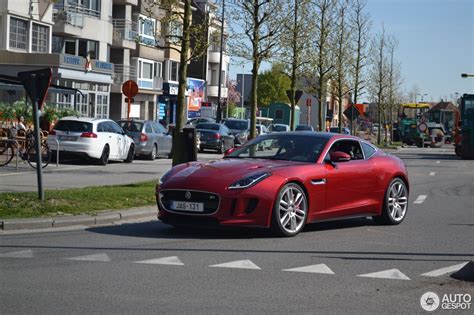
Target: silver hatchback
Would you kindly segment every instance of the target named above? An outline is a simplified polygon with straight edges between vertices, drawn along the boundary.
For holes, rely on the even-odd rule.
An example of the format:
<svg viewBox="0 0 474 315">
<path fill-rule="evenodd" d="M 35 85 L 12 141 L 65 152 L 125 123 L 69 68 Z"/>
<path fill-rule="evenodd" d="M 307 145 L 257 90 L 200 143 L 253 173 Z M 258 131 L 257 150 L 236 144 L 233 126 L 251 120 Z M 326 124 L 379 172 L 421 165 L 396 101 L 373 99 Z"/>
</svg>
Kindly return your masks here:
<svg viewBox="0 0 474 315">
<path fill-rule="evenodd" d="M 169 157 L 172 145 L 172 138 L 167 131 L 159 122 L 146 120 L 120 120 L 118 123 L 134 141 L 135 145 L 135 151 L 136 155 L 143 156 L 151 160 L 155 159 L 158 156 L 164 156 Z"/>
</svg>

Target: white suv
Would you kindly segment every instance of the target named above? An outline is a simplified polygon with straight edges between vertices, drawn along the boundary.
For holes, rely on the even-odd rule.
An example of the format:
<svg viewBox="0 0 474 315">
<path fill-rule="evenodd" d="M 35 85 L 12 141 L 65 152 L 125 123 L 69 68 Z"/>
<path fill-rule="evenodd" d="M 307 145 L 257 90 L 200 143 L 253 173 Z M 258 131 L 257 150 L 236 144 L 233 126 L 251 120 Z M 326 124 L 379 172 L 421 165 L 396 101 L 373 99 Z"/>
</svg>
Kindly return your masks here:
<svg viewBox="0 0 474 315">
<path fill-rule="evenodd" d="M 86 156 L 86 157 L 96 159 L 99 165 L 106 165 L 109 160 L 123 160 L 129 163 L 133 161 L 135 150 L 134 142 L 123 130 L 117 123 L 109 119 L 84 118 L 76 117 L 65 117 L 58 121 L 49 135 L 47 141 L 49 148 L 53 151 L 58 151 L 56 139 L 59 143 L 59 151 L 62 153 Z"/>
</svg>

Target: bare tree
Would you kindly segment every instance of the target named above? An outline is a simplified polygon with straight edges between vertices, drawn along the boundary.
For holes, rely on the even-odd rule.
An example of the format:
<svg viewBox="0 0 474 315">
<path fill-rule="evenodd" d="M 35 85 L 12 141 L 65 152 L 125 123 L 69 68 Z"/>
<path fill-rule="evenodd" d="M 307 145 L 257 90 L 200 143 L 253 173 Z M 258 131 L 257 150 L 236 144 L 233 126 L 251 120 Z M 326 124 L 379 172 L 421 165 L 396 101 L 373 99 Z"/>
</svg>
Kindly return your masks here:
<svg viewBox="0 0 474 315">
<path fill-rule="evenodd" d="M 288 14 L 284 12 L 283 8 L 284 0 L 235 0 L 231 2 L 231 7 L 232 16 L 235 22 L 235 28 L 231 38 L 233 51 L 233 55 L 252 61 L 252 83 L 250 97 L 251 112 L 250 127 L 250 138 L 254 138 L 256 134 L 257 91 L 259 69 L 262 61 L 269 59 L 275 51 L 278 45 L 280 35 L 284 25 L 283 21 L 287 18 Z"/>
<path fill-rule="evenodd" d="M 387 78 L 388 94 L 387 114 L 388 118 L 388 123 L 390 127 L 391 133 L 390 141 L 393 141 L 393 129 L 394 115 L 396 115 L 398 111 L 396 107 L 396 104 L 400 98 L 400 86 L 402 82 L 400 70 L 400 64 L 395 59 L 395 52 L 398 45 L 398 41 L 394 36 L 389 36 L 387 42 L 388 65 L 387 70 L 388 74 Z"/>
<path fill-rule="evenodd" d="M 289 98 L 291 106 L 290 128 L 294 131 L 295 123 L 295 112 L 296 102 L 295 95 L 297 82 L 303 68 L 309 61 L 309 57 L 308 50 L 311 49 L 311 41 L 312 29 L 314 28 L 310 4 L 310 0 L 293 0 L 288 2 L 284 10 L 292 15 L 285 20 L 284 27 L 281 37 L 279 59 L 284 65 L 288 65 L 286 70 L 291 82 L 289 93 Z"/>
<path fill-rule="evenodd" d="M 181 164 L 188 161 L 188 150 L 193 149 L 186 145 L 185 136 L 183 133 L 183 128 L 187 119 L 185 116 L 186 108 L 187 70 L 188 62 L 201 56 L 207 51 L 208 42 L 207 39 L 207 32 L 209 21 L 207 16 L 203 23 L 196 24 L 192 24 L 192 0 L 163 0 L 159 1 L 153 0 L 144 0 L 144 7 L 149 17 L 154 17 L 160 19 L 163 26 L 162 32 L 155 31 L 155 44 L 157 48 L 173 50 L 179 53 L 180 59 L 178 74 L 178 97 L 175 129 L 173 133 L 173 143 L 172 147 L 173 165 Z M 196 43 L 191 49 L 191 39 Z"/>
<path fill-rule="evenodd" d="M 347 22 L 349 7 L 349 0 L 339 0 L 337 8 L 337 21 L 335 27 L 335 56 L 334 61 L 335 61 L 333 78 L 335 95 L 338 103 L 338 122 L 339 132 L 342 133 L 343 121 L 343 103 L 344 99 L 350 91 L 349 88 L 349 79 L 348 77 L 350 60 L 352 56 L 349 38 L 350 38 L 350 30 Z"/>
</svg>

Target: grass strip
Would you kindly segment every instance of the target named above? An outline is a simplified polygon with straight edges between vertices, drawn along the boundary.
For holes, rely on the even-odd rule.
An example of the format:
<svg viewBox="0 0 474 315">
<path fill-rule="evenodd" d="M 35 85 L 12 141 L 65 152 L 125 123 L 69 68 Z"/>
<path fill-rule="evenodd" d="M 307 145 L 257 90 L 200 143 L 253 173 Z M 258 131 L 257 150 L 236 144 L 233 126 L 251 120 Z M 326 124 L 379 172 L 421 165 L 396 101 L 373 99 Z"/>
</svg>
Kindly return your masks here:
<svg viewBox="0 0 474 315">
<path fill-rule="evenodd" d="M 68 214 L 95 214 L 100 211 L 107 210 L 124 209 L 134 207 L 153 205 L 156 203 L 154 191 L 156 182 L 154 181 L 122 185 L 79 188 L 60 190 L 45 190 L 45 201 L 42 202 L 38 200 L 38 196 L 36 192 L 11 192 L 0 193 L 0 219 L 44 217 Z"/>
</svg>

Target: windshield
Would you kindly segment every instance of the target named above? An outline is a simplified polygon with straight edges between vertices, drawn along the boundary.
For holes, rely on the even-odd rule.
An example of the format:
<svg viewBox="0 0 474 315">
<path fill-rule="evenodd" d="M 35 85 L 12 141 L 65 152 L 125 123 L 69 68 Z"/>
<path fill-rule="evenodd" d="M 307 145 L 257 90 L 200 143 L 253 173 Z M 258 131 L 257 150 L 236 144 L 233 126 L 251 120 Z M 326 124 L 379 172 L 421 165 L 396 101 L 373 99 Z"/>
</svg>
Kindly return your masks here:
<svg viewBox="0 0 474 315">
<path fill-rule="evenodd" d="M 202 129 L 209 130 L 219 130 L 220 128 L 219 124 L 205 123 L 201 123 L 196 125 L 196 129 L 197 129 L 204 130 Z"/>
<path fill-rule="evenodd" d="M 119 124 L 125 131 L 132 132 L 141 132 L 143 125 L 144 124 L 136 122 L 130 121 L 120 121 Z"/>
<path fill-rule="evenodd" d="M 61 131 L 78 132 L 92 132 L 93 127 L 92 123 L 85 122 L 81 121 L 65 120 L 61 120 L 55 125 L 54 129 L 57 130 Z"/>
<path fill-rule="evenodd" d="M 474 113 L 474 100 L 466 100 L 464 101 L 463 114 L 466 115 L 473 115 Z"/>
<path fill-rule="evenodd" d="M 224 158 L 253 158 L 279 160 L 283 160 L 315 163 L 319 157 L 327 142 L 326 138 L 318 136 L 300 135 L 285 135 L 269 134 L 271 135 L 260 136 L 233 152 Z"/>
<path fill-rule="evenodd" d="M 224 124 L 230 129 L 237 130 L 247 130 L 249 126 L 248 125 L 248 121 L 244 120 L 226 120 Z"/>
</svg>

